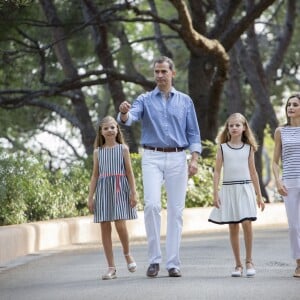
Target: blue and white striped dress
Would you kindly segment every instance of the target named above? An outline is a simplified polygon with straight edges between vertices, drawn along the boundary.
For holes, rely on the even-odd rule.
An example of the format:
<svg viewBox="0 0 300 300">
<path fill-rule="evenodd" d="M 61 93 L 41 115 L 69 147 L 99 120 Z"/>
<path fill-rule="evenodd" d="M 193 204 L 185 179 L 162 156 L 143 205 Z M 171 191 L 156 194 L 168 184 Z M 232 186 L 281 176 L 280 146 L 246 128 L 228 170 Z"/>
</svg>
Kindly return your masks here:
<svg viewBox="0 0 300 300">
<path fill-rule="evenodd" d="M 218 224 L 223 224 L 240 223 L 246 220 L 255 221 L 257 218 L 256 197 L 254 188 L 249 171 L 249 157 L 251 148 L 249 144 L 243 144 L 243 146 L 239 148 L 232 148 L 226 143 L 222 143 L 221 147 L 223 158 L 223 180 L 221 188 L 219 192 L 219 198 L 221 203 L 220 208 L 214 207 L 209 217 L 208 221 Z"/>
<path fill-rule="evenodd" d="M 124 220 L 137 219 L 137 213 L 135 208 L 131 208 L 129 198 L 130 189 L 127 177 L 126 177 L 122 144 L 119 144 L 111 148 L 98 148 L 99 174 L 95 195 L 94 223 L 106 221 Z"/>
<path fill-rule="evenodd" d="M 282 178 L 284 183 L 287 188 L 292 188 L 300 186 L 300 127 L 293 127 L 287 126 L 281 128 L 280 133 L 281 131 L 282 149 L 282 162 L 283 168 Z"/>
</svg>

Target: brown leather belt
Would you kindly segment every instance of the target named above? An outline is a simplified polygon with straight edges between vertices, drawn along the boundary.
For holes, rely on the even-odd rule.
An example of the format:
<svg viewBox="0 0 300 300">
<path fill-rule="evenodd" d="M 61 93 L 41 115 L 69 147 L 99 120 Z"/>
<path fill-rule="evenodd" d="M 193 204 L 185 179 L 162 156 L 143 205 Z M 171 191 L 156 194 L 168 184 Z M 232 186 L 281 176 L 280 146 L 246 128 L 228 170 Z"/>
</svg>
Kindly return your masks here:
<svg viewBox="0 0 300 300">
<path fill-rule="evenodd" d="M 184 150 L 186 148 L 180 147 L 169 148 L 153 147 L 144 145 L 143 148 L 149 150 L 157 151 L 162 152 L 180 152 Z"/>
</svg>

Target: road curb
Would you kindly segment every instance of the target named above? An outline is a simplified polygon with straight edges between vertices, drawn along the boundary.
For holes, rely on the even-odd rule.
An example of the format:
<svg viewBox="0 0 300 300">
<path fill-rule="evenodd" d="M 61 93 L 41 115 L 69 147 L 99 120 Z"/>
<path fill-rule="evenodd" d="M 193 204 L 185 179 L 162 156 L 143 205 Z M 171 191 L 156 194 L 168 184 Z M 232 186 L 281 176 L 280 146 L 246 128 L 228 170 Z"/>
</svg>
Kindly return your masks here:
<svg viewBox="0 0 300 300">
<path fill-rule="evenodd" d="M 75 244 L 101 242 L 100 229 L 99 224 L 93 223 L 93 216 L 82 217 L 63 219 L 17 225 L 5 226 L 0 226 L 0 266 L 3 266 L 19 257 L 45 250 L 53 249 L 59 247 Z M 199 233 L 205 231 L 214 231 L 227 230 L 228 226 L 214 224 L 207 221 L 209 214 L 212 209 L 211 207 L 205 208 L 185 208 L 184 215 L 183 235 L 188 234 Z M 257 221 L 253 223 L 253 227 L 276 225 L 287 225 L 285 208 L 283 203 L 268 203 L 264 212 L 258 212 Z M 146 240 L 143 212 L 138 211 L 138 219 L 127 222 L 127 225 L 131 241 L 137 241 Z M 162 219 L 161 234 L 163 238 L 166 233 L 166 210 L 161 211 Z M 112 236 L 114 242 L 119 240 L 113 225 L 113 229 Z"/>
</svg>

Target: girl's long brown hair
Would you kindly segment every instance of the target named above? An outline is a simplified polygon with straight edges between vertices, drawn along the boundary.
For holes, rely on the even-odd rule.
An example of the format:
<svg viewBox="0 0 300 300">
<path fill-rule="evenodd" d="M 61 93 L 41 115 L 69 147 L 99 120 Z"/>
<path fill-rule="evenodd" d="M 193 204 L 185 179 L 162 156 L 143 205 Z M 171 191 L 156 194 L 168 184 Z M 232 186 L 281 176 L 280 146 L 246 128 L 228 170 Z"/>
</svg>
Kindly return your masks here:
<svg viewBox="0 0 300 300">
<path fill-rule="evenodd" d="M 224 126 L 223 130 L 219 134 L 217 139 L 220 144 L 223 143 L 227 143 L 231 138 L 228 127 L 229 123 L 230 120 L 235 118 L 239 119 L 244 126 L 245 126 L 245 130 L 243 131 L 242 138 L 242 142 L 248 144 L 252 147 L 254 151 L 257 151 L 258 147 L 255 136 L 250 127 L 247 120 L 246 119 L 242 114 L 238 113 L 234 113 L 229 116 L 224 125 Z"/>
<path fill-rule="evenodd" d="M 116 138 L 116 142 L 120 144 L 124 144 L 125 143 L 123 135 L 120 129 L 119 125 L 115 119 L 116 118 L 114 118 L 110 116 L 107 116 L 103 118 L 100 123 L 97 130 L 97 135 L 95 139 L 94 146 L 95 149 L 100 147 L 104 145 L 105 143 L 105 139 L 101 133 L 102 128 L 104 124 L 111 122 L 115 123 L 116 127 L 117 125 L 118 132 Z"/>
</svg>

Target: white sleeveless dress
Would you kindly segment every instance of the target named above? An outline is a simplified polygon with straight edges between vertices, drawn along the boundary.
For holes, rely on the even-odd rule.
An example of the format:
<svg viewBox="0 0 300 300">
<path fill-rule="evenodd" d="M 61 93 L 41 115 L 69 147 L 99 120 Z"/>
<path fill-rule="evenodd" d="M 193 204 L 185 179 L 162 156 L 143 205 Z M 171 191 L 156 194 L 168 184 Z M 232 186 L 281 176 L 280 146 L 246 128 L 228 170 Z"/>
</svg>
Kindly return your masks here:
<svg viewBox="0 0 300 300">
<path fill-rule="evenodd" d="M 208 221 L 218 224 L 240 223 L 246 220 L 255 221 L 257 218 L 256 197 L 254 187 L 250 175 L 248 162 L 251 148 L 250 145 L 246 144 L 239 148 L 232 148 L 225 142 L 221 147 L 223 159 L 223 181 L 219 192 L 219 196 L 221 204 L 219 208 L 214 207 L 209 217 Z"/>
</svg>

